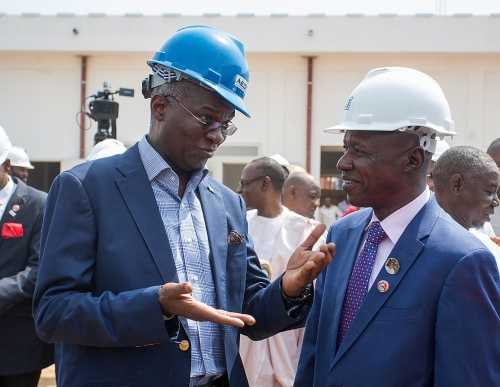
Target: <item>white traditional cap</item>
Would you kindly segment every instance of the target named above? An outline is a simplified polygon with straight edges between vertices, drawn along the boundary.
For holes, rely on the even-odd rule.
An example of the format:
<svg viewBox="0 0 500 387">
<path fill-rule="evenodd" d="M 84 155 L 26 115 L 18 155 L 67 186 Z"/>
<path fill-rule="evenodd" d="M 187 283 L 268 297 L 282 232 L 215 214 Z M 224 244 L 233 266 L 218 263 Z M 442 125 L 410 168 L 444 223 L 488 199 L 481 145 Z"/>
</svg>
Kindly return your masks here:
<svg viewBox="0 0 500 387">
<path fill-rule="evenodd" d="M 279 154 L 275 154 L 275 155 L 270 156 L 270 158 L 277 162 L 281 165 L 283 166 L 287 166 L 291 164 L 284 158 L 284 157 Z"/>
<path fill-rule="evenodd" d="M 432 161 L 436 162 L 443 153 L 450 148 L 449 144 L 443 139 L 437 138 L 436 150 L 432 157 Z"/>
</svg>

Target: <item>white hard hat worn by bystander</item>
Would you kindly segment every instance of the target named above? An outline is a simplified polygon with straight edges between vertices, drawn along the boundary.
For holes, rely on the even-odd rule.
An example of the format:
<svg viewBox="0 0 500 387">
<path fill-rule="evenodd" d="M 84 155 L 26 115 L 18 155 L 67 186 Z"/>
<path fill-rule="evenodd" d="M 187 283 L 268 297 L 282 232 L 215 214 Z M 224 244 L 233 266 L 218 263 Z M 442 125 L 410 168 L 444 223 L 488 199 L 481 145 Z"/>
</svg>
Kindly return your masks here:
<svg viewBox="0 0 500 387">
<path fill-rule="evenodd" d="M 326 129 L 325 132 L 337 133 L 354 130 L 393 131 L 398 130 L 418 134 L 422 148 L 434 154 L 436 145 L 435 137 L 452 136 L 456 134 L 448 103 L 441 88 L 437 82 L 427 75 L 417 70 L 399 67 L 388 67 L 371 70 L 359 85 L 354 89 L 345 106 L 343 117 L 340 124 Z"/>
<path fill-rule="evenodd" d="M 9 151 L 12 146 L 6 133 L 4 129 L 0 126 L 0 164 L 3 164 L 8 157 L 8 155 Z"/>
<path fill-rule="evenodd" d="M 449 144 L 443 139 L 437 139 L 437 142 L 436 149 L 432 157 L 432 161 L 436 162 L 443 153 L 450 148 Z"/>
<path fill-rule="evenodd" d="M 28 154 L 27 154 L 23 148 L 16 146 L 12 146 L 8 154 L 8 158 L 10 159 L 10 165 L 12 166 L 25 168 L 30 169 L 34 169 L 34 167 L 30 162 Z"/>
<path fill-rule="evenodd" d="M 87 157 L 87 161 L 90 161 L 119 154 L 124 153 L 127 149 L 122 142 L 115 139 L 105 139 L 94 146 Z"/>
</svg>

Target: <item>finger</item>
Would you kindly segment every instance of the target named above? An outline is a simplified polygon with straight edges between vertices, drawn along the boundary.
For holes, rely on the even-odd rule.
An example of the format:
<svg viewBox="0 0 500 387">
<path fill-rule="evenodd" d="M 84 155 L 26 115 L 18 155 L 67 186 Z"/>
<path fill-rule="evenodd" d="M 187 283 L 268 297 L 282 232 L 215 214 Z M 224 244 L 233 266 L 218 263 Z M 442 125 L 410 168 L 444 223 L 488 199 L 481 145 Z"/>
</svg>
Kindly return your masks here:
<svg viewBox="0 0 500 387">
<path fill-rule="evenodd" d="M 243 322 L 248 325 L 254 325 L 256 321 L 254 317 L 250 315 L 233 312 L 229 312 L 221 310 L 217 310 L 223 317 L 224 318 L 229 318 L 230 320 L 237 319 Z"/>
<path fill-rule="evenodd" d="M 184 294 L 188 294 L 192 292 L 193 288 L 192 284 L 188 282 L 184 282 L 180 283 L 171 283 L 164 285 L 162 290 L 164 289 L 168 297 L 169 298 L 173 298 Z"/>
<path fill-rule="evenodd" d="M 308 250 L 311 250 L 312 248 L 321 236 L 322 236 L 326 229 L 326 225 L 322 223 L 315 227 L 315 228 L 308 237 L 300 246 Z"/>
</svg>

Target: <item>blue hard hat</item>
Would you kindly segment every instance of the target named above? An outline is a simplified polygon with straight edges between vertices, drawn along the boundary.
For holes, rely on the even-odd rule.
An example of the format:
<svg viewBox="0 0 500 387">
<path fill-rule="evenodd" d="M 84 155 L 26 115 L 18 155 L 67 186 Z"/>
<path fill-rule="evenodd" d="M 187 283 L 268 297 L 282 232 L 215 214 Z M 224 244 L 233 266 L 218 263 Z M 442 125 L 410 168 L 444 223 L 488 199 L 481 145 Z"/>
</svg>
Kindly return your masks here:
<svg viewBox="0 0 500 387">
<path fill-rule="evenodd" d="M 239 111 L 250 117 L 243 102 L 248 85 L 249 77 L 249 71 L 243 44 L 232 36 L 216 28 L 205 26 L 189 26 L 179 30 L 165 42 L 148 63 L 155 75 L 168 82 L 185 78 L 217 92 L 221 96 L 230 103 Z"/>
</svg>

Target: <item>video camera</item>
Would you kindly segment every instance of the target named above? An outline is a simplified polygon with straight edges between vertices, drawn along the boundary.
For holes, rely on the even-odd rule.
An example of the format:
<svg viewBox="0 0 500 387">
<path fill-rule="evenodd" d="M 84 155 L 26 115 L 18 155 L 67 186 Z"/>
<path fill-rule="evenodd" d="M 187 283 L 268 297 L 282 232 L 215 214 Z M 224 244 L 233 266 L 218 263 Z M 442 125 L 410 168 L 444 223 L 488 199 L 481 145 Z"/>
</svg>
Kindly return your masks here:
<svg viewBox="0 0 500 387">
<path fill-rule="evenodd" d="M 107 82 L 103 82 L 103 91 L 98 91 L 96 94 L 89 96 L 94 98 L 88 105 L 90 112 L 84 112 L 87 116 L 98 122 L 98 128 L 94 138 L 94 145 L 107 138 L 112 138 L 116 139 L 117 134 L 116 121 L 118 117 L 119 105 L 114 99 L 113 95 L 116 94 L 123 96 L 132 97 L 134 96 L 134 89 L 120 88 L 116 91 L 110 90 L 110 84 Z"/>
</svg>

